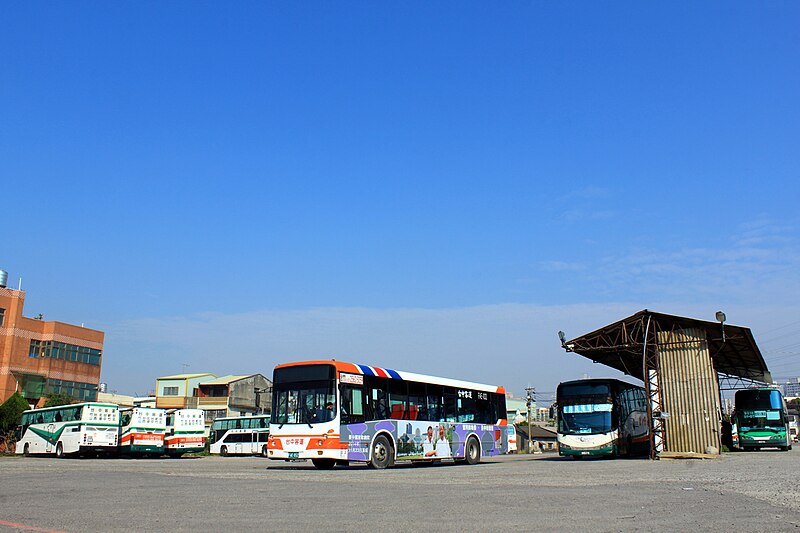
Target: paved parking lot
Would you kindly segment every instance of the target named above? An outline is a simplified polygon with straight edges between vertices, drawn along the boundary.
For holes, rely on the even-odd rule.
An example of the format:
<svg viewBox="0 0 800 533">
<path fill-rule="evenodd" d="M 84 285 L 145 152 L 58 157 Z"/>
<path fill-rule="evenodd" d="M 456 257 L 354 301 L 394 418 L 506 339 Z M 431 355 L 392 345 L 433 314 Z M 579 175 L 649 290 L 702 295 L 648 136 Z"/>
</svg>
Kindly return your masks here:
<svg viewBox="0 0 800 533">
<path fill-rule="evenodd" d="M 376 531 L 510 531 L 533 530 L 626 531 L 631 530 L 800 531 L 800 449 L 789 452 L 730 453 L 716 460 L 569 460 L 546 455 L 502 457 L 473 466 L 406 466 L 380 471 L 361 466 L 319 472 L 309 463 L 282 463 L 256 457 L 234 458 L 208 457 L 184 459 L 106 459 L 0 458 L 0 531 L 152 531 L 175 530 L 212 531 Z"/>
</svg>

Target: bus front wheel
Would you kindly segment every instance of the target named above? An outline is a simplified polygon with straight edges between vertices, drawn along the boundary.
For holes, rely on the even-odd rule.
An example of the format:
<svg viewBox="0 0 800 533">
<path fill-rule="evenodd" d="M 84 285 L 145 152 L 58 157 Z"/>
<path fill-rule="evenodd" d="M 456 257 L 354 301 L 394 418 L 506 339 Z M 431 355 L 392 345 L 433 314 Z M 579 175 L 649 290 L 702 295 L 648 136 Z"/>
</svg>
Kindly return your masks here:
<svg viewBox="0 0 800 533">
<path fill-rule="evenodd" d="M 55 452 L 55 456 L 58 458 L 63 458 L 64 456 L 63 446 L 61 442 L 58 442 L 56 448 Z"/>
<path fill-rule="evenodd" d="M 23 450 L 23 455 L 27 457 L 28 456 L 30 456 L 30 447 L 29 443 L 25 443 Z"/>
<path fill-rule="evenodd" d="M 393 448 L 388 438 L 384 435 L 379 435 L 375 440 L 372 449 L 371 459 L 369 464 L 374 468 L 379 469 L 384 469 L 391 465 L 393 454 Z"/>
<path fill-rule="evenodd" d="M 228 450 L 226 446 L 222 446 L 220 450 L 221 457 L 222 456 L 228 456 Z"/>
</svg>

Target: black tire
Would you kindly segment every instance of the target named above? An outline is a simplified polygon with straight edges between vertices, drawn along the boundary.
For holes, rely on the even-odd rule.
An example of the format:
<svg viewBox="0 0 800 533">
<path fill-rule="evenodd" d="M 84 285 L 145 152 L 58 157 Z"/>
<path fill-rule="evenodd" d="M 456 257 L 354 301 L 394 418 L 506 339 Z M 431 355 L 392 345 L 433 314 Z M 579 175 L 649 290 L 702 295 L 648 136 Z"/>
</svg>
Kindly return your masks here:
<svg viewBox="0 0 800 533">
<path fill-rule="evenodd" d="M 227 446 L 222 446 L 220 450 L 220 452 L 221 456 L 226 457 L 229 455 L 228 452 Z"/>
<path fill-rule="evenodd" d="M 63 446 L 61 442 L 58 442 L 56 446 L 55 454 L 56 458 L 63 458 L 64 456 Z"/>
<path fill-rule="evenodd" d="M 791 448 L 788 446 L 781 446 L 779 447 L 780 451 L 787 451 Z"/>
<path fill-rule="evenodd" d="M 23 450 L 23 455 L 27 457 L 30 456 L 30 447 L 29 443 L 25 443 Z"/>
<path fill-rule="evenodd" d="M 261 451 L 261 455 L 264 457 L 268 457 L 268 447 L 265 443 L 262 447 Z"/>
<path fill-rule="evenodd" d="M 382 434 L 377 436 L 372 446 L 371 455 L 369 465 L 374 468 L 379 469 L 385 469 L 393 464 L 394 452 L 391 442 L 385 435 Z"/>
<path fill-rule="evenodd" d="M 328 470 L 333 469 L 336 464 L 336 461 L 332 459 L 325 459 L 321 458 L 319 459 L 312 459 L 312 462 L 317 469 L 324 470 Z"/>
<path fill-rule="evenodd" d="M 480 445 L 475 437 L 469 437 L 466 444 L 465 449 L 465 455 L 464 462 L 468 465 L 474 465 L 480 463 L 481 454 Z"/>
</svg>

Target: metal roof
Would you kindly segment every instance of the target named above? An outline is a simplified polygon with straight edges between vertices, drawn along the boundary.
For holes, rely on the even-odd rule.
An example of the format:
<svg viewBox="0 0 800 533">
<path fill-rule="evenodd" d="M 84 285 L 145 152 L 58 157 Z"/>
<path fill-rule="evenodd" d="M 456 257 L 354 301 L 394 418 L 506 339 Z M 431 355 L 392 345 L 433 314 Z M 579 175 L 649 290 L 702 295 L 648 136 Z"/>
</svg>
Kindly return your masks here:
<svg viewBox="0 0 800 533">
<path fill-rule="evenodd" d="M 734 377 L 767 383 L 773 382 L 770 373 L 750 329 L 746 327 L 724 324 L 724 334 L 720 323 L 660 313 L 645 309 L 631 316 L 576 338 L 563 342 L 563 348 L 637 378 L 643 380 L 643 361 L 644 339 L 648 318 L 651 322 L 647 336 L 650 347 L 657 342 L 658 332 L 695 328 L 704 330 L 716 372 Z"/>
<path fill-rule="evenodd" d="M 198 373 L 194 374 L 182 374 L 160 377 L 156 380 L 169 380 L 188 379 L 192 379 L 207 376 L 212 376 L 216 377 L 216 375 L 212 373 Z"/>
<path fill-rule="evenodd" d="M 201 386 L 212 385 L 227 385 L 234 382 L 250 377 L 254 376 L 259 374 L 253 374 L 251 375 L 230 375 L 221 377 L 213 380 L 205 381 L 199 384 Z"/>
</svg>

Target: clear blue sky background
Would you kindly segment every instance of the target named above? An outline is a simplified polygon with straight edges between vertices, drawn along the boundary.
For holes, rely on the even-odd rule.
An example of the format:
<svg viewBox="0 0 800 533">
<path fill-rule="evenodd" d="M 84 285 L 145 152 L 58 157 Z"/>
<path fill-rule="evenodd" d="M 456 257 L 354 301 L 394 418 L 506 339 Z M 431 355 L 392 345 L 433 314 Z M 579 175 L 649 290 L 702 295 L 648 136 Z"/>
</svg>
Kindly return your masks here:
<svg viewBox="0 0 800 533">
<path fill-rule="evenodd" d="M 555 331 L 575 336 L 644 308 L 710 319 L 722 307 L 733 323 L 752 326 L 776 375 L 800 375 L 794 339 L 798 337 L 800 154 L 800 5 L 794 2 L 681 4 L 518 2 L 503 3 L 210 3 L 4 2 L 0 8 L 0 176 L 4 209 L 0 265 L 27 291 L 26 312 L 107 331 L 103 378 L 114 391 L 143 393 L 152 390 L 155 377 L 183 370 L 268 374 L 279 361 L 329 356 L 420 372 L 505 384 L 516 391 L 530 383 L 548 392 L 562 379 L 611 373 L 560 351 Z"/>
</svg>

